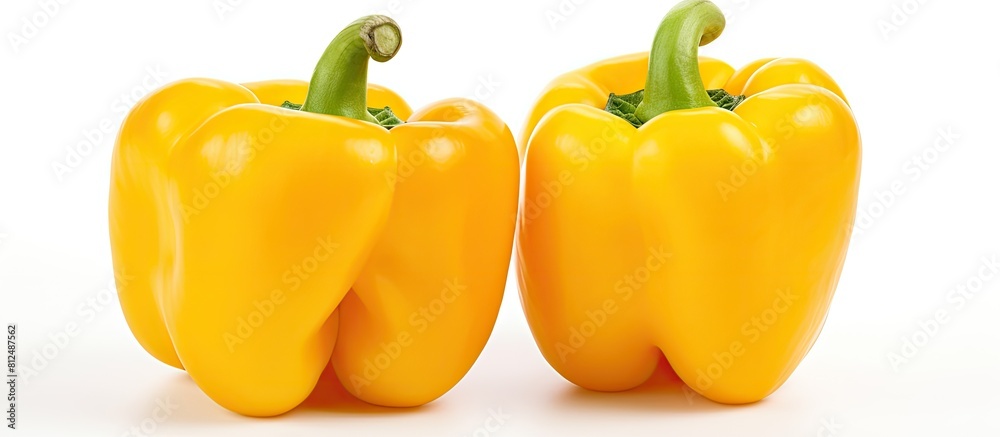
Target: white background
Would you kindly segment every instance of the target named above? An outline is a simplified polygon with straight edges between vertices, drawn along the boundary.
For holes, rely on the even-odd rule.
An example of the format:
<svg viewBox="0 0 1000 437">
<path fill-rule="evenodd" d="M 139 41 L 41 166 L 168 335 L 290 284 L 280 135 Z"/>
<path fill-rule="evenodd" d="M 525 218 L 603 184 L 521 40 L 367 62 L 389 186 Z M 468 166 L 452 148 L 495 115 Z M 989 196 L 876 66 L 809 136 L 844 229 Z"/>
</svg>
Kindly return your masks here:
<svg viewBox="0 0 1000 437">
<path fill-rule="evenodd" d="M 995 2 L 942 0 L 718 0 L 730 20 L 724 35 L 702 51 L 738 66 L 760 57 L 793 56 L 815 60 L 837 79 L 850 100 L 863 133 L 864 151 L 859 225 L 825 329 L 810 354 L 781 389 L 761 403 L 739 407 L 717 405 L 674 388 L 653 388 L 618 394 L 589 393 L 570 385 L 551 369 L 537 351 L 520 308 L 515 280 L 511 274 L 496 330 L 481 357 L 463 381 L 438 401 L 412 411 L 341 405 L 329 411 L 303 407 L 277 419 L 249 419 L 226 411 L 204 396 L 185 375 L 152 359 L 133 340 L 109 285 L 112 277 L 106 207 L 113 134 L 103 135 L 89 148 L 80 144 L 104 122 L 117 126 L 143 85 L 201 75 L 238 82 L 278 78 L 308 78 L 321 51 L 345 24 L 366 13 L 386 12 L 400 22 L 405 37 L 401 53 L 388 64 L 372 64 L 371 81 L 395 88 L 416 108 L 452 95 L 481 99 L 499 113 L 516 133 L 542 86 L 559 74 L 611 56 L 647 50 L 657 25 L 674 1 L 530 0 L 483 2 L 451 0 L 321 2 L 289 1 L 65 2 L 50 18 L 36 0 L 0 2 L 0 102 L 0 321 L 19 323 L 22 374 L 29 368 L 38 373 L 20 386 L 19 430 L 9 435 L 118 436 L 145 421 L 159 435 L 635 435 L 1000 435 L 1000 279 L 986 280 L 980 291 L 960 306 L 951 293 L 959 284 L 977 284 L 978 268 L 1000 251 L 998 108 L 994 85 L 1000 76 Z M 890 364 L 890 353 L 903 354 L 904 337 L 919 342 L 904 363 Z M 177 404 L 165 422 L 150 422 L 158 402 Z M 942 310 L 949 321 L 926 334 L 920 324 Z M 482 426 L 497 412 L 504 416 L 503 425 L 491 432 Z M 958 137 L 939 151 L 933 147 L 943 131 Z M 70 322 L 78 326 L 78 334 L 58 342 Z M 51 360 L 33 360 L 46 348 L 58 351 Z M 76 164 L 59 176 L 53 163 Z M 45 23 L 32 33 L 23 19 Z M 85 156 L 67 163 L 71 149 Z"/>
</svg>

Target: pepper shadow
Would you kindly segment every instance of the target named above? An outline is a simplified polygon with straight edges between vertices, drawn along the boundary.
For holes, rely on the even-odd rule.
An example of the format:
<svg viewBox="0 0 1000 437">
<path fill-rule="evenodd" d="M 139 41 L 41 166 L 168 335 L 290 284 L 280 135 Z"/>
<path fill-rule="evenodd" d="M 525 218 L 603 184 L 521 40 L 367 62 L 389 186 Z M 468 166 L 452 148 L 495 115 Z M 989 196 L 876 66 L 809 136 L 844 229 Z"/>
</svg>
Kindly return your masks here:
<svg viewBox="0 0 1000 437">
<path fill-rule="evenodd" d="M 651 377 L 643 384 L 633 389 L 620 392 L 603 392 L 588 390 L 575 385 L 570 385 L 557 397 L 559 410 L 565 408 L 568 412 L 586 410 L 617 410 L 634 413 L 644 411 L 660 415 L 674 413 L 684 414 L 693 413 L 731 413 L 736 409 L 750 408 L 767 401 L 744 405 L 727 405 L 714 402 L 698 394 L 684 383 L 673 370 L 665 358 L 661 356 L 659 364 Z"/>
<path fill-rule="evenodd" d="M 305 401 L 286 415 L 313 414 L 321 413 L 325 415 L 331 414 L 364 415 L 380 414 L 389 415 L 409 414 L 427 412 L 433 410 L 433 403 L 428 405 L 413 407 L 387 407 L 370 404 L 359 399 L 350 394 L 337 377 L 331 365 L 326 365 L 313 391 Z"/>
<path fill-rule="evenodd" d="M 431 411 L 431 406 L 404 408 L 383 407 L 369 404 L 354 397 L 344 388 L 329 365 L 324 370 L 312 393 L 298 406 L 286 413 L 277 416 L 260 418 L 241 415 L 228 410 L 211 400 L 194 382 L 187 373 L 182 372 L 172 376 L 155 399 L 168 400 L 177 404 L 179 408 L 170 415 L 170 422 L 202 424 L 244 423 L 249 420 L 279 420 L 284 417 L 318 415 L 327 416 L 334 414 L 343 416 L 380 414 L 389 415 L 409 414 L 418 412 Z"/>
<path fill-rule="evenodd" d="M 246 419 L 246 417 L 228 410 L 211 400 L 195 383 L 186 372 L 181 371 L 170 377 L 165 387 L 155 399 L 176 403 L 178 407 L 176 411 L 172 412 L 169 418 L 169 422 L 175 422 L 201 424 L 212 424 L 235 423 Z"/>
</svg>

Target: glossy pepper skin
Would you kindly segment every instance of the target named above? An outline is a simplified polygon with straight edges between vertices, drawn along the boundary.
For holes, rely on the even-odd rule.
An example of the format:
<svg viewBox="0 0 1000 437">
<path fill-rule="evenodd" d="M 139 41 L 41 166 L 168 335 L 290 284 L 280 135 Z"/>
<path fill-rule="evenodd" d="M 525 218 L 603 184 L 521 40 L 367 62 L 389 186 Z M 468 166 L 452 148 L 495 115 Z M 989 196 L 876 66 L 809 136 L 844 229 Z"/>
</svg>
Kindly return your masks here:
<svg viewBox="0 0 1000 437">
<path fill-rule="evenodd" d="M 855 214 L 860 168 L 860 139 L 855 120 L 838 87 L 826 73 L 808 61 L 787 58 L 757 61 L 739 72 L 718 60 L 696 57 L 697 48 L 720 34 L 725 20 L 712 2 L 684 1 L 666 16 L 651 53 L 660 59 L 650 64 L 645 54 L 612 59 L 560 77 L 543 94 L 529 118 L 526 134 L 525 181 L 518 226 L 517 257 L 522 303 L 535 340 L 547 361 L 566 379 L 588 389 L 613 392 L 634 388 L 650 378 L 662 354 L 689 388 L 716 402 L 735 404 L 758 401 L 779 388 L 817 339 L 843 266 Z M 610 93 L 624 94 L 645 88 L 647 94 L 635 113 L 644 123 L 638 128 L 603 109 Z M 749 96 L 733 112 L 718 107 L 707 96 L 705 88 L 722 88 Z M 684 36 L 686 28 L 705 32 Z"/>
<path fill-rule="evenodd" d="M 504 288 L 517 203 L 518 165 L 513 136 L 496 115 L 477 103 L 459 99 L 441 101 L 413 114 L 404 100 L 387 88 L 366 84 L 367 57 L 385 62 L 398 48 L 398 27 L 385 17 L 372 16 L 351 24 L 329 47 L 310 84 L 289 80 L 234 84 L 204 78 L 175 82 L 147 96 L 126 118 L 115 148 L 109 209 L 114 270 L 133 279 L 118 290 L 129 327 L 144 348 L 160 361 L 186 370 L 201 389 L 220 405 L 245 415 L 264 416 L 278 415 L 297 406 L 314 390 L 322 370 L 330 365 L 347 390 L 359 399 L 383 406 L 416 406 L 435 400 L 458 382 L 479 355 L 493 327 Z M 366 106 L 388 107 L 408 122 L 388 130 L 367 118 Z M 394 40 L 361 41 L 375 25 L 396 33 Z M 288 101 L 304 103 L 302 111 L 275 106 Z M 351 72 L 331 80 L 329 70 Z"/>
</svg>

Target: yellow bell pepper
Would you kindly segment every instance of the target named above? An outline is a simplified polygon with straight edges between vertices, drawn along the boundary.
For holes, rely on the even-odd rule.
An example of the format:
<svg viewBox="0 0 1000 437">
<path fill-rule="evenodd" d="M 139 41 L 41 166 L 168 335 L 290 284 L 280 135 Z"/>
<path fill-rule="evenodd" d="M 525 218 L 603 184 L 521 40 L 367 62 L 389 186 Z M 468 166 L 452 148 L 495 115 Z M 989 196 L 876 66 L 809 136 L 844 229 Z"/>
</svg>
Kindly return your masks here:
<svg viewBox="0 0 1000 437">
<path fill-rule="evenodd" d="M 513 136 L 499 117 L 475 102 L 459 99 L 445 100 L 412 114 L 408 105 L 389 89 L 366 84 L 368 58 L 383 62 L 395 56 L 401 40 L 397 25 L 385 16 L 369 16 L 352 23 L 334 39 L 319 62 L 311 82 L 271 81 L 240 85 L 209 79 L 189 79 L 170 84 L 146 97 L 127 116 L 115 146 L 109 205 L 111 243 L 115 273 L 136 277 L 118 291 L 126 320 L 139 343 L 159 361 L 186 370 L 206 395 L 230 410 L 253 416 L 277 415 L 296 407 L 315 389 L 321 372 L 329 365 L 347 391 L 363 401 L 386 406 L 416 406 L 432 401 L 453 387 L 477 359 L 494 325 L 505 283 L 517 206 L 518 162 Z"/>
<path fill-rule="evenodd" d="M 532 333 L 545 359 L 566 379 L 588 389 L 607 391 L 629 390 L 647 381 L 663 358 L 689 387 L 713 401 L 736 404 L 753 402 L 768 396 L 785 381 L 815 341 L 823 323 L 843 265 L 856 208 L 861 156 L 859 130 L 840 89 L 824 71 L 806 60 L 764 59 L 738 71 L 717 60 L 697 57 L 698 47 L 717 38 L 725 25 L 722 12 L 706 0 L 680 2 L 664 19 L 650 53 L 612 59 L 560 77 L 545 91 L 531 113 L 522 141 L 526 144 L 524 193 L 518 222 L 518 270 L 522 302 Z"/>
</svg>

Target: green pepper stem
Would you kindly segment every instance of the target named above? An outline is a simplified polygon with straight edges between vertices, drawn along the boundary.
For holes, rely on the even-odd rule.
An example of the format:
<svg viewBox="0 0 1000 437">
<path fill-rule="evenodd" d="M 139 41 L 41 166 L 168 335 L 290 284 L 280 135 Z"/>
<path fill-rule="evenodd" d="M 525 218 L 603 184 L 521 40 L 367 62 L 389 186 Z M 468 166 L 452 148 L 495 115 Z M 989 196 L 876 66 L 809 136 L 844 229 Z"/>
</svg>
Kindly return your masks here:
<svg viewBox="0 0 1000 437">
<path fill-rule="evenodd" d="M 665 112 L 675 110 L 717 106 L 707 94 L 700 75 L 698 61 L 698 47 L 710 43 L 721 34 L 725 26 L 725 17 L 721 10 L 709 0 L 685 0 L 669 11 L 662 21 L 655 37 L 650 55 L 644 99 L 637 109 L 635 115 L 644 123 Z"/>
<path fill-rule="evenodd" d="M 367 111 L 367 74 L 369 58 L 379 62 L 385 62 L 392 58 L 399 49 L 402 39 L 398 25 L 389 17 L 378 15 L 371 15 L 359 19 L 349 25 L 332 40 L 317 64 L 310 82 L 307 95 L 301 109 L 309 112 L 339 116 L 377 123 L 376 119 Z"/>
</svg>

